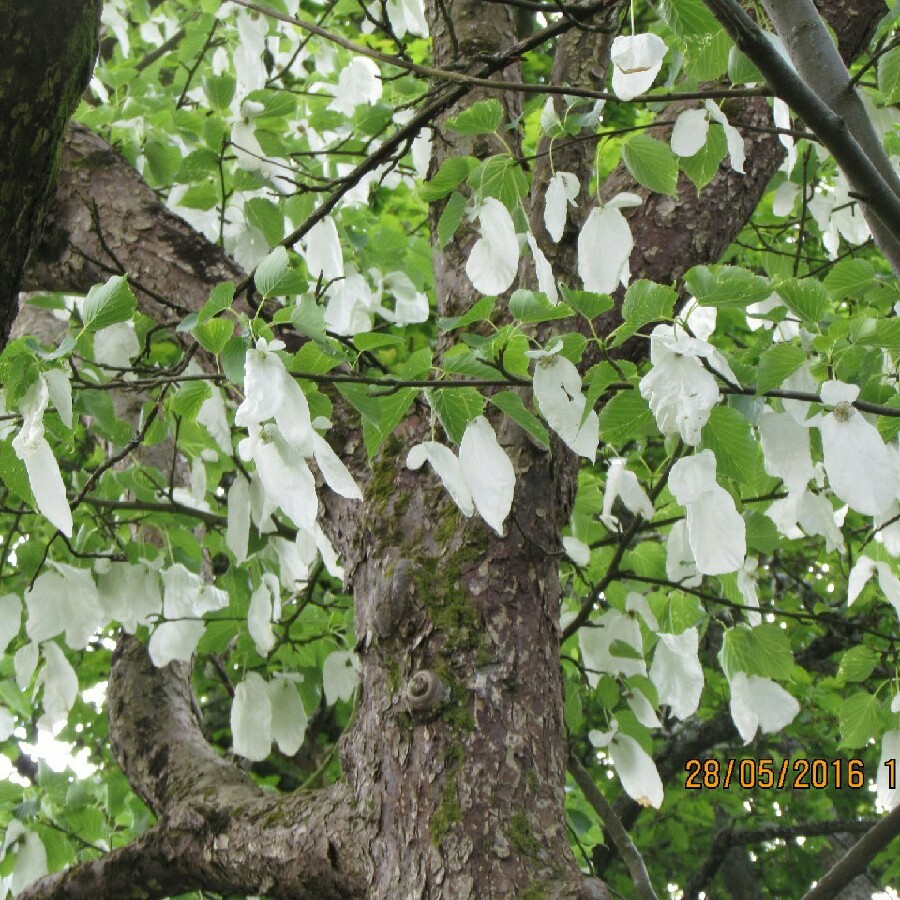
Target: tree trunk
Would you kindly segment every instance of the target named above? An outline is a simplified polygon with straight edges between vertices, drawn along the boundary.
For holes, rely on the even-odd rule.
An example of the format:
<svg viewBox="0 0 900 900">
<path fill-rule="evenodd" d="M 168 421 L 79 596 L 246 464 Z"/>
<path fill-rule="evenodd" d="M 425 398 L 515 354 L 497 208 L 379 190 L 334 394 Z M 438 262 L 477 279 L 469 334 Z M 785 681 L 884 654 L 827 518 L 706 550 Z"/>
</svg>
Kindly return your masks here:
<svg viewBox="0 0 900 900">
<path fill-rule="evenodd" d="M 90 77 L 96 55 L 101 0 L 51 0 L 41 3 L 0 0 L 0 17 L 4 30 L 4 48 L 0 58 L 0 138 L 0 269 L 0 346 L 4 345 L 18 308 L 17 292 L 30 253 L 38 239 L 46 209 L 53 198 L 60 148 L 69 120 Z"/>
</svg>

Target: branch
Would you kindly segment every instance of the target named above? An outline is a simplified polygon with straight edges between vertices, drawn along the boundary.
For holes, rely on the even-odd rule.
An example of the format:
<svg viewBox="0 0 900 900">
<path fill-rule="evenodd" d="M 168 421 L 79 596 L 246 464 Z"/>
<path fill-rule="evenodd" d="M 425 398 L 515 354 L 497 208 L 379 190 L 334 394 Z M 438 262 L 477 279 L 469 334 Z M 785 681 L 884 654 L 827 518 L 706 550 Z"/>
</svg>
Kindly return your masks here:
<svg viewBox="0 0 900 900">
<path fill-rule="evenodd" d="M 841 59 L 823 22 L 811 0 L 763 0 L 763 6 L 782 40 L 799 75 L 831 110 L 844 120 L 852 135 L 896 195 L 900 196 L 900 182 L 860 98 L 853 86 L 846 66 Z M 882 226 L 880 220 L 870 214 L 864 204 L 864 210 L 875 240 L 896 274 L 900 274 L 900 240 Z"/>
<path fill-rule="evenodd" d="M 633 882 L 638 900 L 658 900 L 642 857 L 612 806 L 597 787 L 590 775 L 575 755 L 570 753 L 568 764 L 569 770 L 585 797 L 596 812 L 617 848 L 621 857 L 627 866 Z"/>
<path fill-rule="evenodd" d="M 805 122 L 832 154 L 845 173 L 854 191 L 862 196 L 872 211 L 895 238 L 900 236 L 900 194 L 896 193 L 857 141 L 846 122 L 825 103 L 816 94 L 782 57 L 751 18 L 747 15 L 736 0 L 705 0 L 707 6 L 739 47 L 763 74 L 777 96 L 785 101 Z"/>
<path fill-rule="evenodd" d="M 840 891 L 857 876 L 864 873 L 871 860 L 900 834 L 900 805 L 869 830 L 812 889 L 803 896 L 802 900 L 831 900 L 839 895 Z"/>
</svg>

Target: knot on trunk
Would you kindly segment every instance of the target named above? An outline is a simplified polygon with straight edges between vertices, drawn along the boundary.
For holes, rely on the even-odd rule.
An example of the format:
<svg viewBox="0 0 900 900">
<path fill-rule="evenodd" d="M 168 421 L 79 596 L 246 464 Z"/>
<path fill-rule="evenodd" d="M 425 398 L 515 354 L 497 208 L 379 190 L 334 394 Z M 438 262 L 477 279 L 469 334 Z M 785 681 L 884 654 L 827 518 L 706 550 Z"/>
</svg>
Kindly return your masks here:
<svg viewBox="0 0 900 900">
<path fill-rule="evenodd" d="M 406 693 L 407 702 L 412 712 L 420 712 L 432 710 L 445 701 L 449 695 L 448 689 L 440 677 L 430 670 L 420 670 L 414 674 L 407 684 Z"/>
</svg>

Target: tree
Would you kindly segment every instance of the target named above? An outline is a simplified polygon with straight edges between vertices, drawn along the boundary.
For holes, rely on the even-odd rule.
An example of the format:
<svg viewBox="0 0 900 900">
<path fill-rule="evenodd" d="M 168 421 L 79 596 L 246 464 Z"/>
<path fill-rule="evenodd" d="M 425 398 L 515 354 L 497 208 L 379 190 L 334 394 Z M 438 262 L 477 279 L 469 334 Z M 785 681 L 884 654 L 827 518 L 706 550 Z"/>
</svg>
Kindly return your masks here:
<svg viewBox="0 0 900 900">
<path fill-rule="evenodd" d="M 651 4 L 386 0 L 382 2 L 107 2 L 96 67 L 56 165 L 61 135 L 93 54 L 96 4 L 3 11 L 24 21 L 1 75 L 2 323 L 14 318 L 17 287 L 27 298 L 0 359 L 0 490 L 3 660 L 0 734 L 13 777 L 2 788 L 4 890 L 28 898 L 212 896 L 377 897 L 839 896 L 896 882 L 898 721 L 897 284 L 900 197 L 892 162 L 900 58 L 891 15 L 875 0 L 764 3 L 751 17 L 733 0 L 672 0 Z M 72 771 L 55 772 L 47 735 L 65 742 Z M 24 128 L 21 109 L 51 124 Z"/>
</svg>

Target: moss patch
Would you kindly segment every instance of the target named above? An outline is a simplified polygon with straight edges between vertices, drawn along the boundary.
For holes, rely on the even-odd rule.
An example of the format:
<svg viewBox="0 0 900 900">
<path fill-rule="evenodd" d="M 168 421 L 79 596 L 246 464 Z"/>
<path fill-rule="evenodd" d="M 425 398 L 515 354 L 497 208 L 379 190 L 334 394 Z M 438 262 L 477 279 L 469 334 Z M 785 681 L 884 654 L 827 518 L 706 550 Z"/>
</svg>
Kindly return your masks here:
<svg viewBox="0 0 900 900">
<path fill-rule="evenodd" d="M 458 774 L 463 758 L 463 751 L 461 745 L 452 745 L 448 750 L 445 758 L 446 778 L 442 792 L 440 805 L 429 822 L 433 843 L 437 846 L 447 834 L 453 824 L 461 820 L 461 809 L 458 796 Z"/>
<path fill-rule="evenodd" d="M 506 832 L 512 846 L 518 851 L 520 855 L 532 858 L 537 858 L 540 847 L 533 833 L 529 820 L 524 813 L 516 813 L 511 818 Z"/>
</svg>

